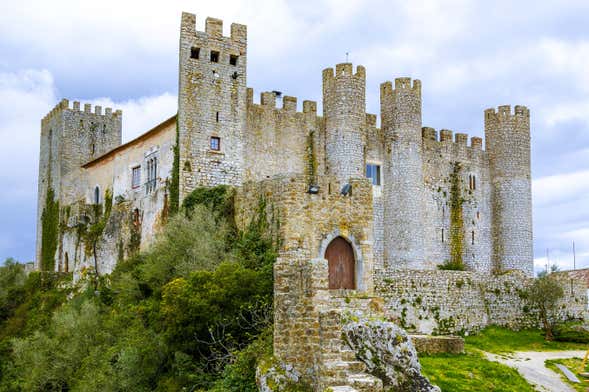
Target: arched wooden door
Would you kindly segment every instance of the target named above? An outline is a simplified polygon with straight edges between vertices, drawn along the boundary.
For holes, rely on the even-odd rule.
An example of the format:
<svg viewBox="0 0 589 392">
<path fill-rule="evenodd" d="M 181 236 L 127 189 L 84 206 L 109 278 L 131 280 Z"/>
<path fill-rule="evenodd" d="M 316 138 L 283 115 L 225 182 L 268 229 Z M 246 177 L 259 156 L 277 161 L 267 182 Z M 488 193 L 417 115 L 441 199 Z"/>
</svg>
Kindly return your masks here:
<svg viewBox="0 0 589 392">
<path fill-rule="evenodd" d="M 343 237 L 336 237 L 328 246 L 325 253 L 325 257 L 328 261 L 329 285 L 329 289 L 356 289 L 355 276 L 355 261 L 354 252 L 352 246 Z"/>
</svg>

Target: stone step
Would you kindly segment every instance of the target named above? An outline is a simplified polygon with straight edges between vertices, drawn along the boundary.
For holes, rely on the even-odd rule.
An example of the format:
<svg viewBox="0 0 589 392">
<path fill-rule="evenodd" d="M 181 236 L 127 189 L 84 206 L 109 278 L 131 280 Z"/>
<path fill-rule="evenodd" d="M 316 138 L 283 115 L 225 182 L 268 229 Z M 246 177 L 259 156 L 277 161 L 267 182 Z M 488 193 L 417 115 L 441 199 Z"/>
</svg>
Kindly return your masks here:
<svg viewBox="0 0 589 392">
<path fill-rule="evenodd" d="M 344 386 L 331 386 L 327 389 L 333 392 L 359 392 L 358 390 L 352 387 L 347 385 L 342 385 Z"/>
<path fill-rule="evenodd" d="M 347 379 L 347 383 L 360 392 L 379 392 L 383 391 L 383 387 L 382 380 L 376 377 L 366 373 L 353 373 L 348 375 Z"/>
<path fill-rule="evenodd" d="M 360 361 L 329 361 L 324 363 L 325 369 L 332 371 L 347 371 L 353 373 L 358 373 L 363 372 L 366 368 L 364 363 Z"/>
</svg>

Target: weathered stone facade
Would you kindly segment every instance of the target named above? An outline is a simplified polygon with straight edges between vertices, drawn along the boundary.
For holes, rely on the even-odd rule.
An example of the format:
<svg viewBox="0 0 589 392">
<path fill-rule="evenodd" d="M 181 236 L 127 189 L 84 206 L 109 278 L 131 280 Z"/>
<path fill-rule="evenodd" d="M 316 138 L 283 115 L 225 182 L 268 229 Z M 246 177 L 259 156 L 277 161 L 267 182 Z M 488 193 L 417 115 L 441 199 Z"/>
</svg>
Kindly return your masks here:
<svg viewBox="0 0 589 392">
<path fill-rule="evenodd" d="M 375 391 L 382 387 L 381 381 L 367 374 L 341 340 L 341 321 L 355 312 L 391 319 L 418 333 L 442 333 L 470 332 L 491 324 L 519 327 L 529 325 L 531 318 L 520 295 L 531 280 L 533 264 L 530 171 L 530 125 L 528 108 L 503 106 L 484 111 L 486 149 L 478 136 L 468 141 L 467 134 L 422 127 L 421 81 L 403 78 L 381 84 L 381 128 L 377 127 L 376 115 L 366 113 L 366 69 L 347 63 L 323 70 L 323 116 L 318 115 L 316 102 L 303 100 L 302 111 L 297 111 L 297 99 L 275 91 L 261 93 L 260 103 L 254 103 L 254 90 L 247 87 L 247 34 L 245 25 L 232 24 L 230 37 L 223 36 L 222 21 L 207 17 L 205 31 L 196 31 L 196 15 L 182 13 L 180 33 L 178 113 L 133 141 L 121 145 L 122 112 L 79 110 L 79 102 L 71 109 L 65 99 L 42 121 L 39 181 L 37 268 L 41 268 L 42 234 L 48 223 L 42 220 L 50 188 L 59 206 L 59 217 L 55 222 L 59 243 L 54 255 L 54 269 L 74 272 L 76 279 L 88 268 L 109 274 L 120 259 L 149 246 L 167 216 L 173 195 L 181 200 L 197 187 L 225 184 L 236 187 L 236 223 L 243 229 L 262 207 L 280 246 L 275 268 L 275 326 L 274 347 L 277 358 L 291 364 L 319 390 L 327 386 L 350 385 L 358 390 Z M 563 317 L 581 315 L 587 304 L 573 283 L 562 309 Z M 348 274 L 352 288 L 331 289 L 334 274 Z M 89 239 L 86 229 L 97 222 L 105 223 L 100 238 Z M 328 249 L 337 239 L 347 251 L 339 250 L 338 259 L 327 259 Z M 452 265 L 465 271 L 440 271 L 441 265 Z"/>
</svg>

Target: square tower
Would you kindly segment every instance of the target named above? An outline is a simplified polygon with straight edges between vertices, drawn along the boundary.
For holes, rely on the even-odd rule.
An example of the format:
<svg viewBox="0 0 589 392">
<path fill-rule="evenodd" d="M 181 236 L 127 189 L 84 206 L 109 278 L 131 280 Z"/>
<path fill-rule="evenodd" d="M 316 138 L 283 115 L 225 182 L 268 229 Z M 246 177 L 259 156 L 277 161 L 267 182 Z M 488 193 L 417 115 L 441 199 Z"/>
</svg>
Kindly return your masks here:
<svg viewBox="0 0 589 392">
<path fill-rule="evenodd" d="M 247 41 L 246 25 L 231 24 L 231 33 L 229 37 L 223 36 L 222 20 L 207 18 L 204 32 L 196 31 L 196 18 L 194 14 L 182 13 L 179 55 L 179 73 L 178 138 L 180 181 L 180 196 L 181 200 L 197 186 L 240 185 L 242 180 L 244 135 L 247 115 L 246 71 L 247 59 L 246 55 Z"/>
</svg>

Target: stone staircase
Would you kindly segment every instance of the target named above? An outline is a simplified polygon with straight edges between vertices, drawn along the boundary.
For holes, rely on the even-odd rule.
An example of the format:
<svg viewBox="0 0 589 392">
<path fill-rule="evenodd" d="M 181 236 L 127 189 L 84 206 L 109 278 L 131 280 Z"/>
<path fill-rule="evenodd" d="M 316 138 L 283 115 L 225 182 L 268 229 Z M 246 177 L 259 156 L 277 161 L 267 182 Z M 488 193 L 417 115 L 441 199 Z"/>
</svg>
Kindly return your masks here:
<svg viewBox="0 0 589 392">
<path fill-rule="evenodd" d="M 355 353 L 349 348 L 342 338 L 341 329 L 342 308 L 330 306 L 319 312 L 322 366 L 321 375 L 321 383 L 323 390 L 329 387 L 335 392 L 378 392 L 383 390 L 382 381 L 376 377 L 366 373 L 366 367 L 364 363 L 356 359 Z M 347 303 L 344 309 L 348 310 L 354 306 Z"/>
</svg>

